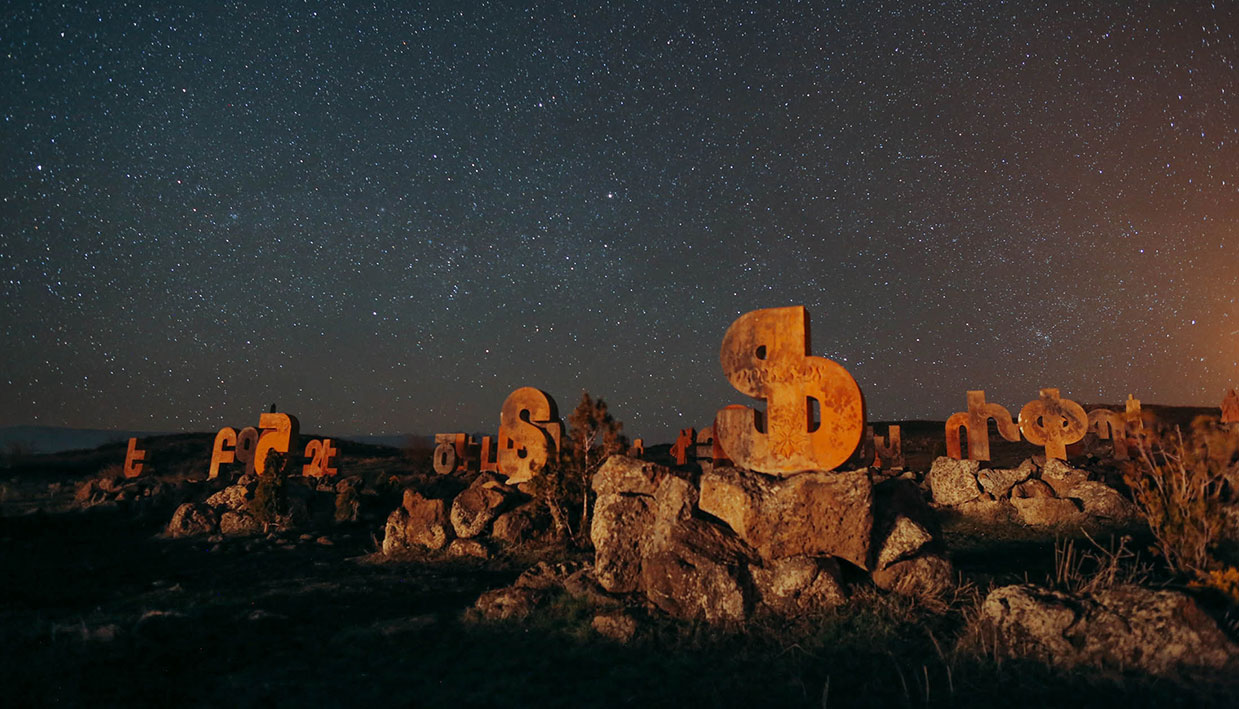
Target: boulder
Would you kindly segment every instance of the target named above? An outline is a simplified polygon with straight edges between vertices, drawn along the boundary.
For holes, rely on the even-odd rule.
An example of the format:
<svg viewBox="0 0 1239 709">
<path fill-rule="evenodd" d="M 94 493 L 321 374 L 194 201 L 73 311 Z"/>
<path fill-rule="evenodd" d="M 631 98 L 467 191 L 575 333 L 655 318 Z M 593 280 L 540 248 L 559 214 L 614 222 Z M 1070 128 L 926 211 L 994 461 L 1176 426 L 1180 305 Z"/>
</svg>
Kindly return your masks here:
<svg viewBox="0 0 1239 709">
<path fill-rule="evenodd" d="M 475 539 L 462 539 L 458 538 L 451 541 L 447 548 L 447 554 L 452 557 L 469 557 L 481 559 L 490 559 L 490 551 L 483 543 Z"/>
<path fill-rule="evenodd" d="M 1078 483 L 1069 490 L 1069 498 L 1075 500 L 1082 506 L 1085 515 L 1103 519 L 1120 524 L 1131 522 L 1138 518 L 1136 506 L 1116 490 L 1100 482 L 1092 481 L 1084 481 Z"/>
<path fill-rule="evenodd" d="M 241 485 L 231 485 L 213 494 L 205 502 L 212 507 L 226 510 L 241 511 L 248 510 L 250 497 L 246 488 Z"/>
<path fill-rule="evenodd" d="M 766 560 L 805 555 L 839 557 L 863 568 L 868 568 L 873 522 L 873 487 L 866 471 L 810 472 L 782 478 L 773 478 L 731 467 L 719 467 L 701 476 L 699 508 L 720 519 Z"/>
<path fill-rule="evenodd" d="M 1006 521 L 1012 517 L 1012 507 L 1004 501 L 985 497 L 979 498 L 965 502 L 952 508 L 957 514 L 972 519 L 990 521 Z"/>
<path fill-rule="evenodd" d="M 955 578 L 954 569 L 948 560 L 936 554 L 928 554 L 896 562 L 885 568 L 876 570 L 872 574 L 873 582 L 881 589 L 907 596 L 929 598 L 937 596 L 954 586 Z"/>
<path fill-rule="evenodd" d="M 981 462 L 970 460 L 957 460 L 947 457 L 939 457 L 934 460 L 926 479 L 930 487 L 933 501 L 940 505 L 953 506 L 977 498 L 982 492 L 977 478 Z"/>
<path fill-rule="evenodd" d="M 623 644 L 628 643 L 634 637 L 637 630 L 637 621 L 629 613 L 622 611 L 616 611 L 607 613 L 595 615 L 592 622 L 593 629 L 602 636 Z"/>
<path fill-rule="evenodd" d="M 716 542 L 730 535 L 724 531 L 703 529 L 708 523 L 697 525 L 682 524 L 676 527 L 664 548 L 647 556 L 641 566 L 641 586 L 651 602 L 663 611 L 680 618 L 702 620 L 712 623 L 739 622 L 746 618 L 752 603 L 745 579 L 748 568 L 742 555 L 724 554 Z"/>
<path fill-rule="evenodd" d="M 613 494 L 633 494 L 653 496 L 657 490 L 661 479 L 672 472 L 666 467 L 621 455 L 613 455 L 607 459 L 594 475 L 592 479 L 592 488 L 598 496 Z"/>
<path fill-rule="evenodd" d="M 264 532 L 264 525 L 251 515 L 246 512 L 239 512 L 232 509 L 226 509 L 220 516 L 219 529 L 220 533 L 227 536 L 247 536 Z"/>
<path fill-rule="evenodd" d="M 492 524 L 491 535 L 493 539 L 509 544 L 520 544 L 529 540 L 542 528 L 540 522 L 536 503 L 531 502 L 497 516 Z"/>
<path fill-rule="evenodd" d="M 513 488 L 503 483 L 494 474 L 484 473 L 477 477 L 469 487 L 457 495 L 451 506 L 450 515 L 451 524 L 457 536 L 463 538 L 475 537 L 485 532 L 496 517 L 511 506 L 519 493 Z"/>
<path fill-rule="evenodd" d="M 1239 650 L 1223 634 L 1212 619 L 1189 597 L 1176 591 L 1146 589 L 1134 586 L 1120 586 L 1083 597 L 1029 585 L 999 587 L 989 593 L 981 607 L 981 624 L 999 654 L 1017 658 L 1032 658 L 1068 669 L 1081 665 L 1139 669 L 1152 674 L 1168 674 L 1184 668 L 1221 668 L 1237 656 Z"/>
<path fill-rule="evenodd" d="M 837 606 L 846 601 L 846 594 L 841 578 L 841 572 L 838 562 L 833 559 L 800 556 L 781 559 L 751 567 L 752 580 L 761 604 L 776 614 L 789 617 L 797 617 Z"/>
<path fill-rule="evenodd" d="M 1011 490 L 1011 498 L 1031 499 L 1038 498 L 1053 498 L 1057 496 L 1053 488 L 1045 482 L 1035 479 L 1030 479 L 1015 485 Z"/>
<path fill-rule="evenodd" d="M 483 617 L 492 620 L 512 619 L 525 617 L 544 602 L 549 595 L 547 591 L 511 586 L 484 592 L 476 601 L 474 607 Z"/>
<path fill-rule="evenodd" d="M 1029 526 L 1055 526 L 1073 524 L 1077 524 L 1083 521 L 1084 516 L 1076 501 L 1069 499 L 1062 499 L 1050 497 L 1032 497 L 1024 498 L 1013 496 L 1010 501 L 1016 512 L 1020 521 Z"/>
<path fill-rule="evenodd" d="M 654 518 L 651 498 L 639 495 L 608 494 L 598 498 L 595 504 L 591 528 L 591 539 L 595 548 L 595 573 L 601 586 L 611 592 L 624 593 L 636 590 L 639 583 L 643 549 L 642 540 L 652 526 Z"/>
<path fill-rule="evenodd" d="M 877 558 L 876 570 L 883 570 L 897 562 L 917 555 L 924 547 L 932 542 L 934 537 L 925 527 L 905 516 L 900 515 L 889 533 L 883 542 Z"/>
<path fill-rule="evenodd" d="M 184 503 L 176 509 L 166 530 L 167 535 L 174 538 L 214 534 L 218 528 L 218 520 L 213 510 L 209 507 L 192 503 Z"/>
<path fill-rule="evenodd" d="M 1004 498 L 1016 484 L 1026 481 L 1034 474 L 1035 468 L 1030 460 L 1026 460 L 1017 469 L 989 469 L 978 471 L 977 479 L 983 491 L 991 495 L 995 498 Z"/>
<path fill-rule="evenodd" d="M 446 503 L 442 500 L 426 498 L 412 489 L 405 491 L 402 506 L 393 512 L 387 520 L 383 545 L 384 554 L 394 553 L 418 546 L 434 550 L 441 549 L 452 539 L 452 526 L 449 522 Z"/>
<path fill-rule="evenodd" d="M 1046 460 L 1041 470 L 1040 479 L 1049 485 L 1059 497 L 1065 497 L 1074 486 L 1088 479 L 1088 474 L 1084 471 L 1073 468 L 1063 461 L 1055 458 L 1051 458 Z"/>
</svg>

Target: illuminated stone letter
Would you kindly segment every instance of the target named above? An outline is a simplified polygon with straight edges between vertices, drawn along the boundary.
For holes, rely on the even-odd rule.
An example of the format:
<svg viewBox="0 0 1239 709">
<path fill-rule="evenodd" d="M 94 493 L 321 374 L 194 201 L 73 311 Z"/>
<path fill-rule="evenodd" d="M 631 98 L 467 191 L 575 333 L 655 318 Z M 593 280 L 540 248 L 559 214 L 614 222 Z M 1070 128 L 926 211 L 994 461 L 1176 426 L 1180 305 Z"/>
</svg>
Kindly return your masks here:
<svg viewBox="0 0 1239 709">
<path fill-rule="evenodd" d="M 259 431 L 254 427 L 246 427 L 237 433 L 235 447 L 235 461 L 245 464 L 245 474 L 252 474 L 256 473 L 254 455 L 259 439 Z"/>
<path fill-rule="evenodd" d="M 267 454 L 273 450 L 277 452 L 287 454 L 289 450 L 297 447 L 299 436 L 299 422 L 296 417 L 285 413 L 262 413 L 259 422 L 262 431 L 254 452 L 254 469 L 259 475 L 264 474 Z"/>
<path fill-rule="evenodd" d="M 1128 460 L 1127 435 L 1128 420 L 1126 414 L 1106 409 L 1095 409 L 1087 412 L 1088 430 L 1102 440 L 1112 440 L 1114 459 L 1119 460 Z"/>
<path fill-rule="evenodd" d="M 544 468 L 549 457 L 557 454 L 560 447 L 563 427 L 558 417 L 557 406 L 548 394 L 532 387 L 522 387 L 511 393 L 504 402 L 501 413 L 497 462 L 500 473 L 507 476 L 507 483 L 512 484 L 528 482 Z"/>
<path fill-rule="evenodd" d="M 1020 438 L 1019 428 L 1006 408 L 1000 405 L 986 402 L 984 390 L 967 391 L 968 411 L 956 413 L 949 417 L 946 424 L 947 456 L 957 460 L 962 458 L 961 442 L 959 428 L 966 428 L 968 432 L 968 456 L 970 460 L 986 461 L 990 459 L 988 419 L 994 418 L 1000 435 L 1009 442 L 1018 442 Z"/>
<path fill-rule="evenodd" d="M 331 459 L 339 453 L 338 449 L 332 445 L 332 438 L 320 439 L 315 439 L 308 442 L 304 451 L 304 457 L 310 459 L 310 463 L 303 464 L 302 475 L 308 477 L 322 477 L 333 476 L 338 473 L 338 469 L 331 466 Z"/>
<path fill-rule="evenodd" d="M 436 473 L 443 475 L 466 469 L 466 460 L 467 437 L 466 433 L 441 433 L 435 435 L 436 446 L 433 457 L 433 466 Z"/>
<path fill-rule="evenodd" d="M 689 454 L 695 445 L 696 437 L 695 429 L 690 427 L 686 429 L 681 429 L 675 442 L 670 450 L 671 455 L 673 455 L 678 466 L 687 465 Z"/>
<path fill-rule="evenodd" d="M 214 442 L 211 461 L 208 475 L 208 479 L 213 479 L 219 476 L 219 468 L 221 464 L 232 464 L 236 459 L 237 433 L 232 427 L 224 427 L 217 433 Z"/>
<path fill-rule="evenodd" d="M 902 470 L 905 464 L 902 448 L 901 429 L 899 425 L 889 425 L 887 436 L 874 436 L 874 442 L 878 465 L 877 467 L 892 470 Z"/>
<path fill-rule="evenodd" d="M 498 472 L 498 468 L 497 457 L 494 451 L 495 439 L 490 436 L 483 436 L 480 446 L 479 457 L 479 468 L 480 472 Z"/>
<path fill-rule="evenodd" d="M 630 457 L 641 459 L 644 455 L 644 446 L 642 438 L 635 438 L 626 454 Z"/>
<path fill-rule="evenodd" d="M 1232 388 L 1227 393 L 1221 405 L 1221 423 L 1228 424 L 1239 423 L 1239 391 Z"/>
<path fill-rule="evenodd" d="M 146 455 L 146 451 L 137 448 L 137 438 L 131 437 L 128 441 L 127 452 L 123 470 L 125 478 L 134 478 L 140 476 L 143 472 Z"/>
<path fill-rule="evenodd" d="M 843 366 L 825 358 L 810 356 L 809 313 L 801 306 L 756 310 L 739 317 L 727 330 L 719 353 L 725 377 L 741 393 L 767 401 L 765 414 L 746 407 L 720 409 L 715 420 L 715 434 L 728 458 L 745 468 L 769 474 L 789 475 L 808 470 L 831 470 L 849 459 L 861 441 L 865 426 L 864 402 L 859 386 Z M 812 399 L 818 402 L 821 421 L 814 427 Z"/>
<path fill-rule="evenodd" d="M 1046 458 L 1066 459 L 1066 445 L 1080 441 L 1088 428 L 1088 416 L 1080 405 L 1073 401 L 1059 398 L 1059 389 L 1053 388 L 1040 389 L 1041 397 L 1028 403 L 1021 409 L 1019 417 L 1019 426 L 1025 438 L 1035 445 L 1044 446 Z"/>
</svg>

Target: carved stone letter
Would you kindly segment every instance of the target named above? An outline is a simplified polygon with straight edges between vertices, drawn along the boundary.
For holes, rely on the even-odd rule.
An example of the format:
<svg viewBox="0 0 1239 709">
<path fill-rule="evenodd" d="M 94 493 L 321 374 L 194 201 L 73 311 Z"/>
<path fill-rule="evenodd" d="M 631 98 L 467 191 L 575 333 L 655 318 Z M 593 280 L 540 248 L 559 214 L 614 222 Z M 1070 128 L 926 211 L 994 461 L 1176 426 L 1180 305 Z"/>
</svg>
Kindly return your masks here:
<svg viewBox="0 0 1239 709">
<path fill-rule="evenodd" d="M 286 453 L 297 447 L 299 436 L 299 422 L 296 417 L 285 413 L 262 413 L 260 417 L 260 427 L 262 431 L 254 452 L 254 469 L 261 476 L 265 471 L 266 459 L 268 452 L 273 450 L 281 453 Z"/>
<path fill-rule="evenodd" d="M 1000 435 L 1009 442 L 1016 442 L 1020 440 L 1020 431 L 1008 410 L 1000 405 L 986 402 L 984 390 L 967 391 L 968 411 L 956 413 L 949 417 L 946 424 L 947 456 L 959 460 L 962 456 L 959 428 L 964 427 L 968 432 L 968 456 L 969 460 L 990 461 L 988 418 L 994 418 Z"/>
<path fill-rule="evenodd" d="M 686 465 L 695 443 L 696 439 L 696 433 L 695 429 L 690 427 L 686 429 L 681 429 L 675 442 L 669 452 L 674 456 L 677 465 L 681 466 Z"/>
<path fill-rule="evenodd" d="M 1080 405 L 1073 401 L 1059 398 L 1059 389 L 1053 388 L 1041 389 L 1041 397 L 1028 403 L 1022 409 L 1019 416 L 1019 426 L 1026 439 L 1035 445 L 1044 446 L 1046 458 L 1066 459 L 1066 445 L 1077 442 L 1083 438 L 1088 426 L 1088 416 Z"/>
<path fill-rule="evenodd" d="M 1221 407 L 1221 423 L 1228 424 L 1239 423 L 1239 391 L 1232 388 L 1228 392 L 1224 398 Z"/>
<path fill-rule="evenodd" d="M 889 425 L 887 436 L 874 436 L 874 442 L 879 468 L 891 470 L 900 470 L 904 468 L 905 462 L 902 450 L 901 429 L 899 425 Z"/>
<path fill-rule="evenodd" d="M 1095 409 L 1087 413 L 1088 430 L 1102 440 L 1112 440 L 1114 460 L 1128 460 L 1127 435 L 1127 427 L 1128 423 L 1126 414 L 1104 409 Z"/>
<path fill-rule="evenodd" d="M 237 433 L 235 447 L 235 461 L 245 464 L 245 474 L 252 474 L 256 473 L 255 460 L 255 450 L 258 444 L 259 432 L 255 427 L 246 427 Z"/>
<path fill-rule="evenodd" d="M 143 472 L 146 455 L 146 451 L 137 448 L 137 438 L 131 437 L 128 441 L 127 452 L 123 470 L 125 478 L 134 478 L 140 476 Z"/>
<path fill-rule="evenodd" d="M 720 349 L 720 359 L 725 376 L 735 388 L 748 396 L 766 400 L 765 431 L 759 427 L 759 412 L 747 407 L 721 409 L 715 417 L 715 434 L 727 456 L 738 465 L 759 472 L 785 476 L 808 470 L 831 470 L 851 458 L 865 431 L 864 401 L 859 386 L 843 366 L 825 358 L 810 356 L 809 316 L 804 307 L 798 306 L 751 311 L 737 319 L 727 330 Z M 818 402 L 821 421 L 814 426 L 811 399 Z"/>
<path fill-rule="evenodd" d="M 232 464 L 236 459 L 237 433 L 232 427 L 225 427 L 218 432 L 214 442 L 211 461 L 208 475 L 208 479 L 213 479 L 219 476 L 219 468 L 221 464 Z"/>
<path fill-rule="evenodd" d="M 521 387 L 508 396 L 502 407 L 499 434 L 498 467 L 501 474 L 506 475 L 508 484 L 528 482 L 544 468 L 550 456 L 557 455 L 561 441 L 563 426 L 559 420 L 556 404 L 547 393 L 531 387 Z"/>
</svg>

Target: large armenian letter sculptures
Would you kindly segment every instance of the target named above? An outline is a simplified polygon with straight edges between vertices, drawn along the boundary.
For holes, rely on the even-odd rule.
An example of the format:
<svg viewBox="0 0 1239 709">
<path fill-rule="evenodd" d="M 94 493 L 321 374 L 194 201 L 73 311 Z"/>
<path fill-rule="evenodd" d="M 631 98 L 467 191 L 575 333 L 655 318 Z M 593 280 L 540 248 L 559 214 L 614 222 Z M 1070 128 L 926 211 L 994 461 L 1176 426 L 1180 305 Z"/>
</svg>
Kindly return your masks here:
<svg viewBox="0 0 1239 709">
<path fill-rule="evenodd" d="M 232 427 L 224 427 L 217 434 L 214 441 L 211 461 L 208 475 L 208 479 L 218 478 L 220 465 L 233 463 L 236 459 L 237 432 Z"/>
<path fill-rule="evenodd" d="M 512 484 L 527 482 L 540 472 L 551 455 L 557 455 L 561 444 L 563 426 L 559 419 L 556 405 L 549 395 L 533 387 L 521 387 L 508 396 L 502 407 L 500 421 L 497 462 L 500 473 L 507 476 L 507 483 Z"/>
<path fill-rule="evenodd" d="M 244 464 L 246 474 L 252 474 L 256 472 L 254 455 L 259 439 L 259 432 L 257 428 L 250 426 L 242 429 L 236 434 L 235 455 L 235 461 Z"/>
<path fill-rule="evenodd" d="M 900 425 L 888 425 L 887 436 L 874 436 L 874 443 L 876 455 L 882 469 L 893 470 L 902 470 L 905 465 L 905 461 L 902 449 L 901 430 Z"/>
<path fill-rule="evenodd" d="M 1074 401 L 1059 398 L 1059 389 L 1053 388 L 1040 389 L 1040 398 L 1027 403 L 1022 409 L 1019 416 L 1019 426 L 1026 439 L 1035 445 L 1044 446 L 1046 458 L 1066 459 L 1066 445 L 1077 442 L 1082 439 L 1088 427 L 1088 416 L 1082 407 Z"/>
<path fill-rule="evenodd" d="M 766 401 L 765 430 L 759 428 L 760 413 L 748 407 L 727 407 L 716 413 L 715 434 L 728 458 L 740 466 L 763 473 L 786 476 L 809 470 L 831 470 L 846 461 L 855 451 L 863 436 L 865 424 L 864 402 L 859 386 L 843 366 L 822 357 L 810 356 L 809 314 L 803 306 L 756 310 L 741 316 L 726 330 L 720 350 L 720 361 L 727 379 L 739 392 Z M 811 398 L 819 403 L 820 423 L 814 428 Z"/>
<path fill-rule="evenodd" d="M 338 468 L 331 466 L 332 459 L 339 454 L 339 449 L 333 445 L 332 438 L 314 439 L 308 442 L 304 451 L 304 455 L 310 462 L 304 464 L 302 468 L 302 475 L 308 477 L 326 477 L 338 475 Z"/>
<path fill-rule="evenodd" d="M 286 453 L 297 448 L 299 433 L 299 422 L 296 417 L 285 413 L 262 413 L 258 422 L 262 431 L 254 451 L 254 471 L 260 475 L 265 472 L 267 454 L 273 450 L 280 453 Z"/>
<path fill-rule="evenodd" d="M 968 411 L 958 412 L 949 417 L 946 424 L 947 452 L 948 457 L 959 460 L 962 456 L 961 443 L 959 431 L 961 426 L 968 430 L 968 456 L 969 460 L 986 461 L 990 460 L 988 418 L 994 418 L 1000 435 L 1009 442 L 1018 442 L 1020 438 L 1020 429 L 1007 409 L 999 404 L 986 402 L 984 390 L 967 391 L 967 399 Z"/>
<path fill-rule="evenodd" d="M 1128 420 L 1127 414 L 1105 409 L 1093 409 L 1087 413 L 1088 431 L 1092 433 L 1099 439 L 1112 441 L 1113 456 L 1115 460 L 1128 460 L 1127 434 Z"/>
</svg>

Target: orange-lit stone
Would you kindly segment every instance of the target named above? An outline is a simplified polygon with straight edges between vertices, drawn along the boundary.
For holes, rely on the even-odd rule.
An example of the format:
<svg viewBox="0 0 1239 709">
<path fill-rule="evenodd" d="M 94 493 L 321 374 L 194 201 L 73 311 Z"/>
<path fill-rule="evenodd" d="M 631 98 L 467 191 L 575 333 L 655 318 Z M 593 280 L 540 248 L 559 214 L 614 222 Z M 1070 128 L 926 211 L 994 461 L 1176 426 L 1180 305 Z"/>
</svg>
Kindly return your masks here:
<svg viewBox="0 0 1239 709">
<path fill-rule="evenodd" d="M 1054 388 L 1040 389 L 1041 397 L 1028 403 L 1021 409 L 1019 417 L 1019 427 L 1025 438 L 1035 445 L 1044 446 L 1046 458 L 1066 459 L 1066 445 L 1082 440 L 1088 426 L 1088 416 L 1082 407 L 1074 401 L 1060 398 L 1058 389 Z"/>
<path fill-rule="evenodd" d="M 245 427 L 236 434 L 235 451 L 235 461 L 244 464 L 246 474 L 252 474 L 256 472 L 255 463 L 255 450 L 258 444 L 259 432 L 256 427 Z"/>
<path fill-rule="evenodd" d="M 326 477 L 338 474 L 338 469 L 331 466 L 331 459 L 339 453 L 338 449 L 332 443 L 332 438 L 320 439 L 315 439 L 308 442 L 304 451 L 304 457 L 311 461 L 303 465 L 302 474 L 307 477 Z"/>
<path fill-rule="evenodd" d="M 494 450 L 495 444 L 495 439 L 490 436 L 483 436 L 480 446 L 479 455 L 479 468 L 480 472 L 498 472 L 498 468 L 497 457 Z"/>
<path fill-rule="evenodd" d="M 890 425 L 886 436 L 874 436 L 874 443 L 876 455 L 876 467 L 883 469 L 896 470 L 903 469 L 905 462 L 902 449 L 901 430 L 900 425 Z"/>
<path fill-rule="evenodd" d="M 220 465 L 233 463 L 236 459 L 237 432 L 232 427 L 224 427 L 217 434 L 214 441 L 211 461 L 208 475 L 208 479 L 218 478 Z"/>
<path fill-rule="evenodd" d="M 1239 423 L 1239 391 L 1232 388 L 1228 392 L 1224 398 L 1221 407 L 1221 423 L 1226 424 Z"/>
<path fill-rule="evenodd" d="M 254 470 L 260 475 L 264 473 L 267 455 L 272 450 L 281 453 L 287 453 L 298 446 L 299 432 L 299 422 L 296 417 L 285 413 L 262 413 L 260 417 L 259 425 L 261 432 L 254 453 Z"/>
<path fill-rule="evenodd" d="M 632 442 L 627 454 L 629 457 L 638 458 L 638 459 L 643 457 L 645 452 L 643 440 L 642 438 L 635 438 Z"/>
<path fill-rule="evenodd" d="M 687 464 L 689 456 L 695 446 L 696 438 L 695 428 L 681 429 L 670 451 L 676 462 L 676 465 L 682 466 Z"/>
<path fill-rule="evenodd" d="M 996 420 L 998 433 L 1008 442 L 1016 442 L 1020 440 L 1020 432 L 1018 426 L 1007 409 L 1000 405 L 986 402 L 984 390 L 973 390 L 967 392 L 968 411 L 955 413 L 946 422 L 947 456 L 957 460 L 962 458 L 961 442 L 959 428 L 964 427 L 968 433 L 968 456 L 970 460 L 988 461 L 990 457 L 988 419 L 992 418 Z"/>
<path fill-rule="evenodd" d="M 131 437 L 128 441 L 127 451 L 123 469 L 125 478 L 134 478 L 140 476 L 143 472 L 146 455 L 146 451 L 137 448 L 137 438 Z"/>
<path fill-rule="evenodd" d="M 865 431 L 864 398 L 854 378 L 840 365 L 823 357 L 810 356 L 809 313 L 801 306 L 754 310 L 738 318 L 727 330 L 720 349 L 720 361 L 727 380 L 743 394 L 767 401 L 765 414 L 748 407 L 728 407 L 719 411 L 714 422 L 715 436 L 728 457 L 741 467 L 769 474 L 789 475 L 809 470 L 831 470 L 851 458 Z M 812 401 L 818 402 L 821 422 L 814 423 Z"/>
<path fill-rule="evenodd" d="M 498 471 L 506 476 L 509 484 L 528 482 L 544 468 L 549 457 L 557 454 L 561 443 L 563 426 L 558 417 L 557 406 L 549 395 L 533 387 L 521 387 L 509 395 L 502 406 L 499 431 Z"/>
<path fill-rule="evenodd" d="M 435 435 L 436 446 L 433 458 L 433 465 L 436 472 L 440 474 L 448 474 L 460 471 L 466 471 L 473 456 L 470 455 L 472 446 L 469 435 L 463 433 L 440 433 Z"/>
</svg>

